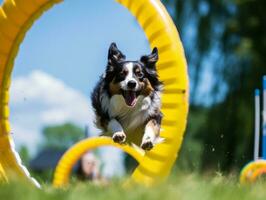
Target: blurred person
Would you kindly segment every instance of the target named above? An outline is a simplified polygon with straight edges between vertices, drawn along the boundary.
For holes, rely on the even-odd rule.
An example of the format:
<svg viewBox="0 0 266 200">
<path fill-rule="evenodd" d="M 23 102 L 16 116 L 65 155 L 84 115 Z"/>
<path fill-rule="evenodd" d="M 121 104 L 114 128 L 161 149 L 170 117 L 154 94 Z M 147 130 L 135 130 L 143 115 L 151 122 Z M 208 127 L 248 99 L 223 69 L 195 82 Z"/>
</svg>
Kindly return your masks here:
<svg viewBox="0 0 266 200">
<path fill-rule="evenodd" d="M 96 183 L 100 183 L 103 179 L 100 174 L 100 162 L 92 152 L 86 152 L 81 158 L 78 170 L 78 178 L 83 181 L 90 181 Z"/>
</svg>

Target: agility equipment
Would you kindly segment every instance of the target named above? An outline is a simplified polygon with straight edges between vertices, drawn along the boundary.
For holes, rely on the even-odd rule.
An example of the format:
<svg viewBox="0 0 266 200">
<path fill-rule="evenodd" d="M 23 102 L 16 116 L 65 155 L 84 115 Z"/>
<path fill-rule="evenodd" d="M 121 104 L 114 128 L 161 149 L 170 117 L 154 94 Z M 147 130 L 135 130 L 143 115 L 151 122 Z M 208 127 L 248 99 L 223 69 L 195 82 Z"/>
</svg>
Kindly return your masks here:
<svg viewBox="0 0 266 200">
<path fill-rule="evenodd" d="M 260 134 L 260 91 L 261 90 L 257 89 L 255 91 L 255 128 L 254 132 L 255 130 L 254 147 L 254 160 L 258 160 L 259 158 L 259 150 Z"/>
<path fill-rule="evenodd" d="M 96 137 L 85 139 L 79 142 L 72 147 L 65 153 L 64 154 L 60 160 L 55 170 L 53 184 L 56 187 L 60 186 L 65 185 L 69 182 L 69 178 L 73 167 L 85 153 L 98 147 L 105 146 L 111 146 L 116 147 L 122 150 L 127 153 L 131 156 L 140 164 L 144 155 L 144 152 L 139 149 L 133 147 L 129 145 L 121 145 L 113 142 L 113 140 L 109 137 L 101 136 L 103 137 Z"/>
<path fill-rule="evenodd" d="M 259 160 L 253 161 L 247 164 L 242 170 L 240 176 L 240 183 L 243 184 L 251 183 L 255 182 L 257 178 L 265 172 L 266 168 L 266 160 L 260 159 L 262 160 Z"/>
<path fill-rule="evenodd" d="M 262 139 L 263 137 L 263 145 L 262 150 L 263 148 L 262 153 L 263 159 L 265 159 L 266 161 L 266 76 L 263 76 L 263 103 L 262 102 L 263 106 L 263 110 L 262 114 L 263 118 L 263 122 L 262 122 L 263 124 L 262 129 L 263 129 L 262 131 L 263 135 Z"/>
<path fill-rule="evenodd" d="M 261 118 L 261 107 L 260 94 L 260 90 L 258 89 L 255 90 L 255 127 L 254 148 L 254 161 L 252 161 L 245 166 L 242 170 L 240 174 L 240 183 L 244 184 L 245 183 L 251 183 L 255 182 L 258 178 L 264 174 L 266 174 L 266 76 L 263 76 L 263 90 L 262 94 L 263 98 L 263 104 L 262 102 L 263 107 L 262 116 L 263 114 L 262 125 L 262 159 L 259 159 L 260 134 L 261 126 L 260 128 Z"/>
<path fill-rule="evenodd" d="M 161 137 L 165 138 L 164 142 L 155 146 L 151 151 L 143 153 L 129 146 L 121 146 L 113 143 L 110 138 L 95 138 L 82 141 L 69 150 L 61 160 L 55 173 L 54 186 L 60 186 L 67 184 L 69 178 L 62 178 L 63 175 L 69 177 L 72 165 L 84 151 L 93 148 L 109 145 L 121 148 L 132 156 L 139 162 L 139 166 L 135 170 L 132 175 L 131 180 L 135 182 L 150 185 L 165 179 L 168 175 L 175 161 L 182 142 L 187 120 L 189 87 L 188 79 L 187 66 L 182 44 L 175 26 L 171 18 L 160 0 L 118 0 L 117 2 L 127 8 L 136 19 L 143 30 L 150 44 L 151 48 L 156 46 L 159 51 L 159 60 L 157 67 L 160 78 L 164 83 L 164 90 L 162 98 L 162 111 L 164 115 L 162 126 Z M 0 178 L 7 181 L 14 176 L 19 176 L 37 184 L 30 176 L 26 168 L 22 165 L 18 155 L 14 148 L 9 120 L 9 89 L 11 82 L 11 74 L 13 69 L 14 61 L 19 49 L 19 47 L 26 33 L 32 25 L 43 13 L 62 0 L 5 0 L 0 10 L 0 149 Z"/>
</svg>

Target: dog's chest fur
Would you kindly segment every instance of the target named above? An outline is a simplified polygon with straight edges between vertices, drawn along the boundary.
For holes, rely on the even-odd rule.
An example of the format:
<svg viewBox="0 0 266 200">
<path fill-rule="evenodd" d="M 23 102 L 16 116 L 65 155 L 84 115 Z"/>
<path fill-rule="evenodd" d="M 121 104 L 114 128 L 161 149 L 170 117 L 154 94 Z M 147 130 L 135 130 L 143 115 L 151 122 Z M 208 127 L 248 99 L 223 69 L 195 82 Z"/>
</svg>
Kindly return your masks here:
<svg viewBox="0 0 266 200">
<path fill-rule="evenodd" d="M 115 95 L 111 97 L 109 97 L 105 92 L 101 97 L 102 106 L 104 110 L 108 112 L 109 116 L 112 118 L 116 118 L 122 126 L 125 132 L 128 134 L 134 133 L 137 130 L 144 129 L 144 126 L 147 121 L 148 117 L 154 114 L 160 105 L 160 102 L 157 102 L 153 100 L 152 101 L 150 96 L 143 97 L 145 96 L 140 95 L 138 98 L 136 105 L 133 107 L 126 106 L 124 99 L 122 95 Z M 159 97 L 157 101 L 160 101 Z"/>
</svg>

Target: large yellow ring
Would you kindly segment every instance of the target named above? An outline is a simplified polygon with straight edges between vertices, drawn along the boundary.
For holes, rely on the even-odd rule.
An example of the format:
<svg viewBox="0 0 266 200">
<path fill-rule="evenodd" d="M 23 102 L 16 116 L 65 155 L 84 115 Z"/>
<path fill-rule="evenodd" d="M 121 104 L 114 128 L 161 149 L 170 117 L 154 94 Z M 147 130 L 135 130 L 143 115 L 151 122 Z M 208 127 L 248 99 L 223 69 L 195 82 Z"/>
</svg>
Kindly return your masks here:
<svg viewBox="0 0 266 200">
<path fill-rule="evenodd" d="M 164 115 L 161 136 L 165 138 L 165 142 L 156 146 L 153 150 L 145 154 L 138 166 L 132 175 L 132 180 L 139 183 L 150 184 L 167 177 L 176 158 L 181 145 L 187 121 L 189 85 L 188 80 L 187 65 L 182 44 L 175 26 L 171 18 L 160 0 L 118 0 L 118 2 L 127 8 L 137 20 L 145 33 L 151 47 L 158 47 L 160 59 L 157 66 L 160 78 L 164 83 L 165 87 L 162 99 L 162 111 Z M 10 134 L 9 111 L 9 89 L 11 81 L 11 75 L 15 57 L 27 31 L 32 25 L 43 13 L 61 0 L 5 0 L 0 10 L 0 178 L 7 181 L 12 175 L 19 176 L 32 181 L 26 168 L 22 165 L 18 155 L 15 151 L 12 138 Z M 56 185 L 65 184 L 65 181 L 58 182 Z"/>
</svg>

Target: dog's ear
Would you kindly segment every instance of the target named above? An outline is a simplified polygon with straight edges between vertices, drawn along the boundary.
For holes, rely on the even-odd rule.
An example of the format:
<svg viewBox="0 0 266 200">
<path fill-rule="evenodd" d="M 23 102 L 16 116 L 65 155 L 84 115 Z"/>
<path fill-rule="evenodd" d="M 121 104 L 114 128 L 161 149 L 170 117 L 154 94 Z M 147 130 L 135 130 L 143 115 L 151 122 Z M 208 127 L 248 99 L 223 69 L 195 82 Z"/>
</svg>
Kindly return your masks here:
<svg viewBox="0 0 266 200">
<path fill-rule="evenodd" d="M 108 62 L 105 74 L 105 76 L 104 76 L 106 80 L 111 81 L 114 77 L 114 73 L 117 66 L 119 62 L 124 61 L 126 58 L 124 54 L 118 49 L 116 43 L 111 43 L 110 48 L 109 46 L 108 57 Z"/>
<path fill-rule="evenodd" d="M 118 49 L 116 43 L 111 43 L 110 48 L 109 46 L 108 59 L 108 65 L 113 65 L 113 66 L 120 62 L 125 60 L 126 58 L 124 54 Z"/>
<path fill-rule="evenodd" d="M 156 46 L 154 49 L 153 47 L 152 53 L 149 55 L 142 56 L 140 60 L 145 66 L 146 67 L 150 69 L 154 69 L 155 71 L 155 66 L 159 58 L 158 54 L 158 50 Z"/>
</svg>

